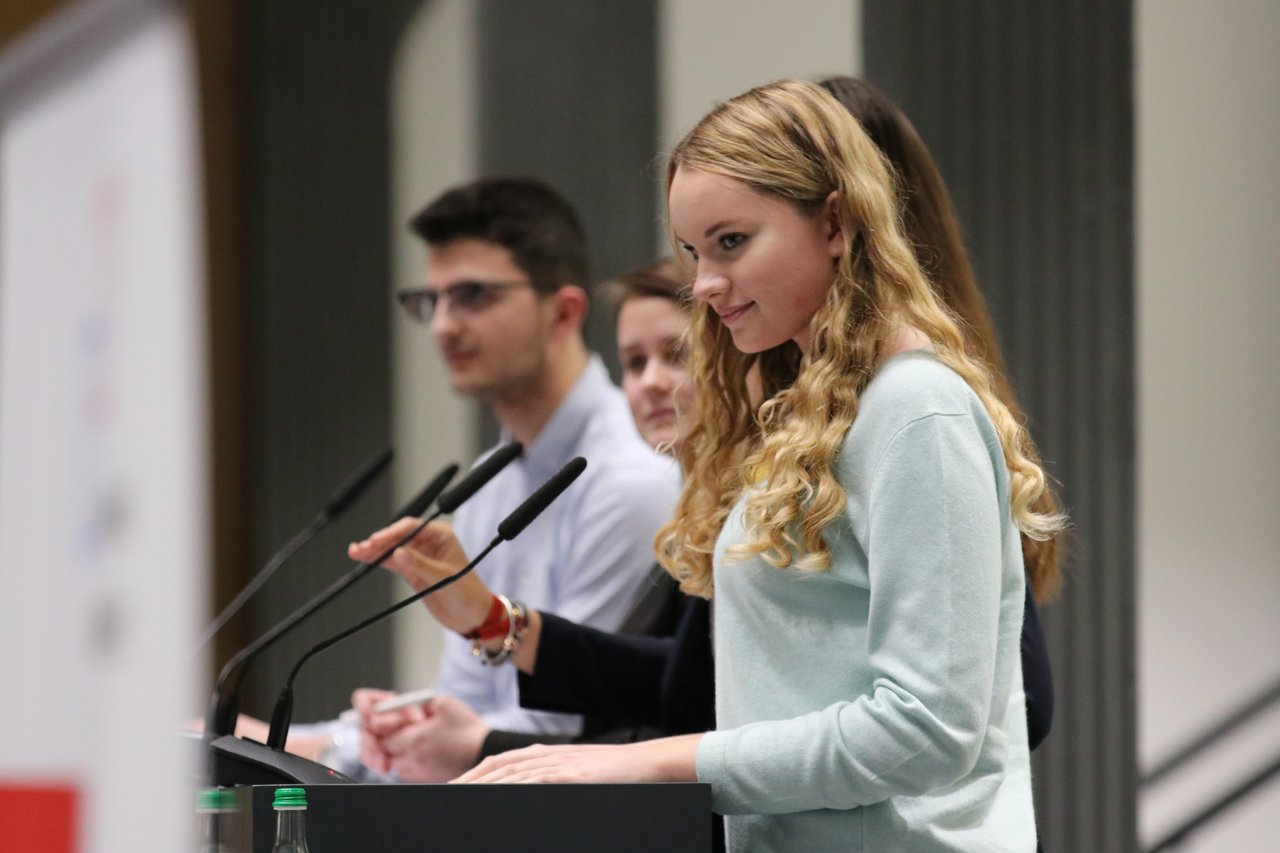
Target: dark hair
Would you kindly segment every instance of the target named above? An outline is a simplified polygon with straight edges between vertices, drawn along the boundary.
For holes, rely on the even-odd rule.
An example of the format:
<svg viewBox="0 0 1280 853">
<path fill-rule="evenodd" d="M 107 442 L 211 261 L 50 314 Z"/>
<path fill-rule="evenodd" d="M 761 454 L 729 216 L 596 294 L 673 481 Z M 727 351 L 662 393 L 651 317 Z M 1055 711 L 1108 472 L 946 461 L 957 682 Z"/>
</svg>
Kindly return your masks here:
<svg viewBox="0 0 1280 853">
<path fill-rule="evenodd" d="M 499 177 L 482 179 L 450 189 L 430 203 L 410 220 L 409 227 L 429 245 L 440 245 L 463 239 L 477 239 L 505 247 L 539 293 L 550 293 L 567 284 L 588 286 L 588 267 L 584 233 L 577 215 L 570 204 L 556 191 L 541 181 L 528 178 Z"/>
<path fill-rule="evenodd" d="M 836 76 L 818 82 L 850 112 L 889 161 L 896 175 L 905 235 L 913 245 L 917 258 L 939 298 L 960 319 L 969 355 L 983 361 L 991 368 L 1000 400 L 1020 420 L 1026 419 L 1005 373 L 1004 362 L 986 302 L 979 290 L 951 197 L 931 155 L 909 119 L 887 94 L 866 81 L 847 76 Z M 1022 537 L 1024 560 L 1037 598 L 1043 601 L 1055 595 L 1059 584 L 1060 536 L 1043 541 Z M 1049 485 L 1031 509 L 1052 516 L 1061 512 L 1060 503 Z M 1031 445 L 1031 460 L 1040 465 L 1039 453 Z"/>
<path fill-rule="evenodd" d="M 689 311 L 689 283 L 679 263 L 670 257 L 665 257 L 646 266 L 624 274 L 602 285 L 606 298 L 613 307 L 615 315 L 627 301 L 643 298 L 663 298 L 675 303 L 683 310 Z"/>
</svg>

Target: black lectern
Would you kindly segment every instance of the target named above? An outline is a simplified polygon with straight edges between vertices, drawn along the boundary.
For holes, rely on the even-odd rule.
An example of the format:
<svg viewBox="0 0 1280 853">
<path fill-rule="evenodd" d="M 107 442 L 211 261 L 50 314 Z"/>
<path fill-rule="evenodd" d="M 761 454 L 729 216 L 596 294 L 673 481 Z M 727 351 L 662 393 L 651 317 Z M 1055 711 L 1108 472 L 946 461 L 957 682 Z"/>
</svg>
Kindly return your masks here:
<svg viewBox="0 0 1280 853">
<path fill-rule="evenodd" d="M 377 851 L 381 853 L 473 853 L 478 850 L 547 851 L 609 851 L 613 853 L 707 853 L 711 849 L 712 821 L 710 787 L 703 784 L 472 785 L 348 784 L 306 786 L 308 805 L 306 821 L 310 853 L 346 853 L 350 851 Z M 276 824 L 272 807 L 274 786 L 262 785 L 251 788 L 252 844 L 253 853 L 270 853 Z"/>
</svg>

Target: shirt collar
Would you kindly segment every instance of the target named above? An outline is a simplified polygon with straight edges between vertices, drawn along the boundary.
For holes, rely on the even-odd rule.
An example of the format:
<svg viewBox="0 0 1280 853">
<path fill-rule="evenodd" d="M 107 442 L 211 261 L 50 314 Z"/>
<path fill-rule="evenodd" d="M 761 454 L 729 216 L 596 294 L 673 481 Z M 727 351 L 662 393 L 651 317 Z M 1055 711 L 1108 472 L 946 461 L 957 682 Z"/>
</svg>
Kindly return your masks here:
<svg viewBox="0 0 1280 853">
<path fill-rule="evenodd" d="M 613 388 L 602 359 L 596 354 L 591 354 L 584 370 L 533 442 L 525 448 L 522 461 L 531 474 L 541 477 L 548 477 L 557 472 L 572 456 L 573 451 L 580 446 L 581 437 L 591 416 L 598 408 L 601 397 Z M 502 437 L 504 442 L 511 440 L 509 432 L 503 428 Z"/>
</svg>

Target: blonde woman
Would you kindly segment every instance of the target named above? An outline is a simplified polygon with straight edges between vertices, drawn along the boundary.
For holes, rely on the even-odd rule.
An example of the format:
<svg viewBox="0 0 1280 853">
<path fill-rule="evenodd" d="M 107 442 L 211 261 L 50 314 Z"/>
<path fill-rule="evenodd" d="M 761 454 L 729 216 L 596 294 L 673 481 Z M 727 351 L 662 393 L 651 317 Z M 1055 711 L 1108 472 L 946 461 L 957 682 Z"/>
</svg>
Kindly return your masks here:
<svg viewBox="0 0 1280 853">
<path fill-rule="evenodd" d="M 830 95 L 811 83 L 784 81 L 747 92 L 712 111 L 675 147 L 668 169 L 668 209 L 673 236 L 695 268 L 689 357 L 697 417 L 680 451 L 687 478 L 675 518 L 659 535 L 659 557 L 688 593 L 714 597 L 717 731 L 620 746 L 534 747 L 487 759 L 461 781 L 706 781 L 718 812 L 728 815 L 730 850 L 1033 850 L 1036 842 L 1018 648 L 1025 582 L 1020 537 L 1050 538 L 1064 521 L 1033 509 L 1046 486 L 1024 431 L 996 394 L 989 370 L 967 354 L 957 321 L 938 301 L 899 229 L 891 171 L 859 126 Z M 767 399 L 755 407 L 746 383 L 753 364 L 760 368 Z"/>
</svg>

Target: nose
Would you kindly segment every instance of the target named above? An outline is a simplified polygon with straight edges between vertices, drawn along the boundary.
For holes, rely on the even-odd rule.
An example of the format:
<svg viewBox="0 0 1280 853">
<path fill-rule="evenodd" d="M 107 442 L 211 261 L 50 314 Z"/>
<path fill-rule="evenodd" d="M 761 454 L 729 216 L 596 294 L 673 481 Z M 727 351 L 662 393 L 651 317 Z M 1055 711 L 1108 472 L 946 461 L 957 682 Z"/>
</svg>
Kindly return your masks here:
<svg viewBox="0 0 1280 853">
<path fill-rule="evenodd" d="M 442 297 L 438 302 L 432 314 L 430 321 L 430 329 L 437 340 L 443 340 L 457 333 L 458 329 L 457 312 L 450 310 L 446 297 Z"/>
<path fill-rule="evenodd" d="M 729 286 L 729 280 L 727 276 L 715 269 L 700 263 L 692 286 L 692 295 L 698 301 L 711 302 L 724 295 Z"/>
<path fill-rule="evenodd" d="M 675 380 L 671 366 L 662 358 L 650 358 L 646 363 L 644 370 L 640 378 L 642 387 L 647 391 L 659 394 L 669 394 L 674 388 Z"/>
</svg>

